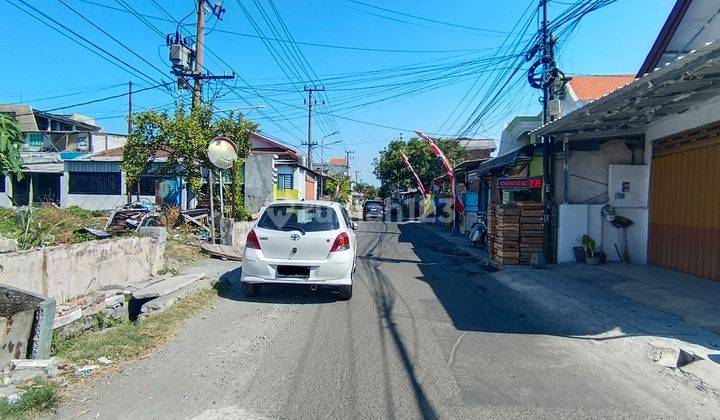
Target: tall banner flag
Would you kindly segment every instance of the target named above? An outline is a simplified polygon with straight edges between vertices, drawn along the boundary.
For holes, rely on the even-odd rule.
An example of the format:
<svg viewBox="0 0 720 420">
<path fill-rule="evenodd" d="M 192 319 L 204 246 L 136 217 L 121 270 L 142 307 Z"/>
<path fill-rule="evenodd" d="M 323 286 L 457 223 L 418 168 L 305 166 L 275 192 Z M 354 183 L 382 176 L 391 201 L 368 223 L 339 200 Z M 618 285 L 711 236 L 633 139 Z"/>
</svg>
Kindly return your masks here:
<svg viewBox="0 0 720 420">
<path fill-rule="evenodd" d="M 455 205 L 455 210 L 460 213 L 464 213 L 465 209 L 459 197 L 455 180 L 453 168 L 449 161 L 434 141 L 429 137 L 420 131 L 415 131 L 416 134 L 427 142 L 434 155 L 442 159 L 451 188 Z"/>
<path fill-rule="evenodd" d="M 415 179 L 417 184 L 418 190 L 422 193 L 423 197 L 426 195 L 426 191 L 420 179 L 409 160 L 408 156 L 402 151 L 400 151 L 401 154 L 405 163 L 406 167 L 410 169 Z"/>
</svg>

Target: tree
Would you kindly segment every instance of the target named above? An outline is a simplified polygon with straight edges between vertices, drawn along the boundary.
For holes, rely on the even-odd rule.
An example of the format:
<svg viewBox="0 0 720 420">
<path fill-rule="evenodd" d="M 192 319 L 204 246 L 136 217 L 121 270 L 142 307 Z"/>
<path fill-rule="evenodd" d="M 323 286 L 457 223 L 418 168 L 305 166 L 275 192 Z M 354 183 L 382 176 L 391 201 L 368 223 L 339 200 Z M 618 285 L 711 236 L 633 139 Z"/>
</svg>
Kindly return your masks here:
<svg viewBox="0 0 720 420">
<path fill-rule="evenodd" d="M 331 196 L 332 201 L 338 202 L 344 204 L 350 201 L 351 186 L 350 179 L 339 175 L 335 178 L 328 178 L 326 182 L 326 190 Z M 338 183 L 341 186 L 338 190 Z"/>
<path fill-rule="evenodd" d="M 22 178 L 22 159 L 20 154 L 20 150 L 25 141 L 25 139 L 19 124 L 15 118 L 9 115 L 0 113 L 0 174 L 14 174 L 18 180 Z"/>
<path fill-rule="evenodd" d="M 368 198 L 373 198 L 378 197 L 378 191 L 376 187 L 372 185 L 360 182 L 355 183 L 354 191 L 362 193 Z"/>
<path fill-rule="evenodd" d="M 416 183 L 411 171 L 405 165 L 401 153 L 402 150 L 408 157 L 424 186 L 429 189 L 431 181 L 435 178 L 445 174 L 445 170 L 440 159 L 433 154 L 428 146 L 422 139 L 413 138 L 406 141 L 402 140 L 395 140 L 391 142 L 380 153 L 379 157 L 374 160 L 374 173 L 381 182 L 379 194 L 384 197 L 391 195 L 396 189 L 404 190 L 410 188 L 416 188 Z M 447 139 L 439 139 L 434 141 L 445 154 L 452 164 L 457 164 L 467 159 L 468 155 L 457 140 Z"/>
<path fill-rule="evenodd" d="M 158 152 L 163 151 L 168 155 L 164 170 L 175 173 L 180 168 L 180 175 L 185 176 L 191 189 L 195 192 L 199 192 L 201 184 L 201 169 L 207 158 L 206 150 L 211 139 L 221 135 L 229 138 L 237 145 L 239 157 L 244 157 L 251 148 L 250 134 L 259 129 L 258 125 L 239 114 L 235 118 L 232 114 L 227 118 L 214 119 L 211 106 L 204 104 L 188 112 L 180 104 L 172 117 L 165 112 L 144 111 L 133 116 L 134 128 L 124 149 L 122 167 L 129 181 L 135 182 L 146 172 Z"/>
</svg>

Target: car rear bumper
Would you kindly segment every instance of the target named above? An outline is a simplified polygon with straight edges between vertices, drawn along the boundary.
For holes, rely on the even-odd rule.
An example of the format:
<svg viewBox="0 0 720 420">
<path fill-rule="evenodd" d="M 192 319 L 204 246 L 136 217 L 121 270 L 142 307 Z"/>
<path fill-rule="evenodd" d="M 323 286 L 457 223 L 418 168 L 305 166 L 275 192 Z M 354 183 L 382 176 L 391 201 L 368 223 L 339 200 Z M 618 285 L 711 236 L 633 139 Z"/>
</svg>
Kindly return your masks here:
<svg viewBox="0 0 720 420">
<path fill-rule="evenodd" d="M 275 259 L 264 257 L 260 251 L 253 249 L 246 249 L 244 253 L 241 282 L 248 283 L 302 284 L 336 286 L 352 284 L 352 274 L 354 263 L 354 254 L 352 250 L 343 251 L 332 253 L 329 258 L 322 260 L 297 260 Z M 276 268 L 280 265 L 305 266 L 309 267 L 309 277 L 288 277 L 278 276 Z"/>
</svg>

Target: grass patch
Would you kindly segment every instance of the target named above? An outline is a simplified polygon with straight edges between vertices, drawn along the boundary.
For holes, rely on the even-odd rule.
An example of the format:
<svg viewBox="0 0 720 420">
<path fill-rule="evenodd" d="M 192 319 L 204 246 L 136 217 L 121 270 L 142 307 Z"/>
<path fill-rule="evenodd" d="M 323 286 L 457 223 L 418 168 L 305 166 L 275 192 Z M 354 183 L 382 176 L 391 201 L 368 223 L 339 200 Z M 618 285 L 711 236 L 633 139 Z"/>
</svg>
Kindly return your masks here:
<svg viewBox="0 0 720 420">
<path fill-rule="evenodd" d="M 17 402 L 9 403 L 4 399 L 0 399 L 0 418 L 5 419 L 18 419 L 48 412 L 54 410 L 60 402 L 60 395 L 58 385 L 47 381 L 38 381 L 29 386 Z"/>
<path fill-rule="evenodd" d="M 200 291 L 181 300 L 162 313 L 150 317 L 141 322 L 123 322 L 106 331 L 96 331 L 73 335 L 58 335 L 53 338 L 53 355 L 74 363 L 81 363 L 94 360 L 103 356 L 115 361 L 122 361 L 140 357 L 157 348 L 175 336 L 176 330 L 186 320 L 201 310 L 209 306 L 218 293 L 216 289 Z"/>
</svg>

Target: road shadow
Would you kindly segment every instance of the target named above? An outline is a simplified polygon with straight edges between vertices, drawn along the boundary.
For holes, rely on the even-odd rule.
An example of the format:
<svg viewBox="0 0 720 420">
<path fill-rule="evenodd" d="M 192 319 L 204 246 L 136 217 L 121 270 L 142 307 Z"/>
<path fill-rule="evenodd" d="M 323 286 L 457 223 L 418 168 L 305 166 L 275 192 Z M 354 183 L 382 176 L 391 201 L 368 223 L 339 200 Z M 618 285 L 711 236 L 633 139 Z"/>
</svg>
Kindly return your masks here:
<svg viewBox="0 0 720 420">
<path fill-rule="evenodd" d="M 243 269 L 239 267 L 223 274 L 220 278 L 216 286 L 218 294 L 221 298 L 238 301 L 254 303 L 297 304 L 319 304 L 336 302 L 340 300 L 337 293 L 333 289 L 321 287 L 314 291 L 310 290 L 309 286 L 288 284 L 289 285 L 279 285 L 271 284 L 262 286 L 259 294 L 253 297 L 246 297 L 243 292 L 240 282 L 240 277 Z"/>
<path fill-rule="evenodd" d="M 690 324 L 671 314 L 656 310 L 614 294 L 571 279 L 559 276 L 547 280 L 550 287 L 554 281 L 560 293 L 576 293 L 580 296 L 597 298 L 594 304 L 579 304 L 575 307 L 569 308 L 560 303 L 545 300 L 540 304 L 537 299 L 529 299 L 528 293 L 537 293 L 535 284 L 517 279 L 518 287 L 513 288 L 489 275 L 489 271 L 450 241 L 430 233 L 424 228 L 416 224 L 397 224 L 400 234 L 397 238 L 399 242 L 411 243 L 413 252 L 423 262 L 417 265 L 422 274 L 418 279 L 428 283 L 456 330 L 511 334 L 539 334 L 582 339 L 607 340 L 632 336 L 652 336 L 676 338 L 716 349 L 720 343 L 711 341 L 712 333 Z"/>
</svg>

